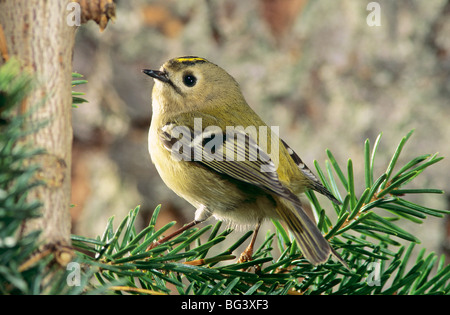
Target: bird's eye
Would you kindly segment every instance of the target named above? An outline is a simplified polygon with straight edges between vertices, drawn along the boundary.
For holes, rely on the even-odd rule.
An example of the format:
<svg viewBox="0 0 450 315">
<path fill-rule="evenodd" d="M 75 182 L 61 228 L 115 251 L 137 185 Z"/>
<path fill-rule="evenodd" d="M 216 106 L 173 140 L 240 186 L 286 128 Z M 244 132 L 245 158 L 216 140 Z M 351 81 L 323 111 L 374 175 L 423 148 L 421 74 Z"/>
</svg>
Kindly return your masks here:
<svg viewBox="0 0 450 315">
<path fill-rule="evenodd" d="M 197 80 L 197 79 L 194 75 L 190 74 L 185 74 L 183 78 L 183 83 L 188 87 L 192 87 L 196 84 Z"/>
</svg>

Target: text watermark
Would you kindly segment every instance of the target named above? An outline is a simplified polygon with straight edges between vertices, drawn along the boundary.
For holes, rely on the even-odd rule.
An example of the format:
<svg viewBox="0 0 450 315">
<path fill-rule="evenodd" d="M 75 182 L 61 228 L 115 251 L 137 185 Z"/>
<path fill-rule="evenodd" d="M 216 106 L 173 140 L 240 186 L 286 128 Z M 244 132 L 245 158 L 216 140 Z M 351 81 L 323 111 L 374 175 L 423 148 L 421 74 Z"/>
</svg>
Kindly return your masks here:
<svg viewBox="0 0 450 315">
<path fill-rule="evenodd" d="M 166 125 L 162 130 L 166 138 L 166 147 L 170 147 L 172 157 L 177 161 L 218 161 L 259 162 L 261 172 L 271 172 L 276 170 L 278 166 L 279 146 L 280 141 L 278 136 L 279 130 L 279 126 L 245 126 L 226 126 L 224 130 L 217 126 L 208 126 L 203 129 L 201 118 L 194 118 L 194 131 L 185 126 L 180 126 Z M 257 143 L 255 139 L 259 139 Z"/>
<path fill-rule="evenodd" d="M 71 12 L 67 15 L 66 20 L 68 26 L 80 26 L 81 24 L 81 7 L 79 3 L 75 2 L 71 2 L 67 4 L 66 10 Z"/>
<path fill-rule="evenodd" d="M 367 25 L 372 26 L 370 27 L 377 26 L 381 26 L 381 7 L 379 3 L 377 2 L 369 2 L 366 8 L 367 11 L 371 11 L 368 15 L 366 19 Z"/>
</svg>

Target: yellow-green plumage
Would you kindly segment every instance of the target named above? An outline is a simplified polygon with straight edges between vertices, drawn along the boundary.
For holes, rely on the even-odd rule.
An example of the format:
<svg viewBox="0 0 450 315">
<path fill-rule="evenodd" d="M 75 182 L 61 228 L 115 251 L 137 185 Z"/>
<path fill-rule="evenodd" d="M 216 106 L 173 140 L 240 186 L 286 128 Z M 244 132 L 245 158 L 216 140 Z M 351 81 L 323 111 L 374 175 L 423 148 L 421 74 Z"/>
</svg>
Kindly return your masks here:
<svg viewBox="0 0 450 315">
<path fill-rule="evenodd" d="M 144 70 L 155 79 L 152 97 L 153 113 L 149 135 L 149 151 L 153 162 L 166 185 L 197 208 L 196 220 L 201 221 L 210 215 L 240 224 L 251 224 L 258 223 L 267 218 L 283 219 L 294 234 L 305 257 L 313 264 L 320 264 L 327 260 L 332 250 L 314 223 L 303 211 L 298 195 L 308 189 L 313 189 L 323 193 L 336 202 L 337 200 L 320 184 L 292 150 L 273 133 L 267 131 L 267 136 L 260 139 L 260 126 L 269 128 L 262 120 L 247 104 L 236 81 L 224 70 L 201 57 L 181 57 L 169 61 L 163 65 L 160 71 Z M 203 129 L 214 126 L 225 132 L 229 126 L 240 126 L 248 132 L 237 132 L 246 141 L 224 138 L 220 145 L 214 147 L 214 152 L 207 150 L 209 138 L 202 138 L 198 141 L 176 136 L 180 125 L 194 137 L 200 120 Z M 190 145 L 191 151 L 183 151 L 184 159 L 180 161 L 176 156 L 176 144 Z M 249 154 L 252 148 L 267 148 L 258 158 L 249 160 Z M 211 157 L 231 152 L 238 161 L 219 160 Z M 202 159 L 194 161 L 192 152 L 201 152 Z M 243 162 L 238 158 L 247 158 Z"/>
</svg>

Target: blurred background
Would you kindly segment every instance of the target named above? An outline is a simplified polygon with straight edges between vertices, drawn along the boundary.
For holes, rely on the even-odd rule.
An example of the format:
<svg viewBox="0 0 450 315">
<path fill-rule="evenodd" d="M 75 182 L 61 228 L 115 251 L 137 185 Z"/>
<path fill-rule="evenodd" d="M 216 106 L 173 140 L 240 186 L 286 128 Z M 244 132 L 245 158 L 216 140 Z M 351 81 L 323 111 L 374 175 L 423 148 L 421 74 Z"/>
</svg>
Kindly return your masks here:
<svg viewBox="0 0 450 315">
<path fill-rule="evenodd" d="M 151 117 L 151 92 L 154 82 L 140 71 L 144 68 L 158 69 L 167 59 L 187 54 L 204 57 L 224 68 L 238 81 L 248 102 L 270 126 L 279 126 L 281 136 L 313 170 L 314 159 L 325 168 L 326 149 L 330 149 L 344 170 L 349 157 L 353 160 L 357 192 L 362 193 L 364 185 L 363 146 L 367 138 L 373 144 L 379 133 L 383 134 L 376 161 L 375 176 L 380 176 L 385 170 L 398 143 L 412 129 L 416 129 L 400 157 L 399 166 L 422 154 L 439 152 L 441 156 L 450 157 L 450 0 L 413 0 L 379 1 L 380 25 L 371 26 L 376 20 L 366 8 L 370 1 L 352 0 L 253 0 L 249 1 L 229 0 L 204 1 L 194 0 L 133 0 L 117 2 L 117 20 L 101 34 L 93 21 L 79 28 L 74 58 L 74 71 L 82 73 L 89 82 L 76 88 L 88 101 L 72 111 L 74 128 L 72 202 L 73 233 L 93 237 L 102 234 L 109 217 L 115 216 L 115 227 L 132 208 L 141 205 L 138 229 L 146 226 L 153 211 L 158 204 L 162 205 L 159 227 L 175 219 L 179 227 L 192 220 L 195 209 L 172 192 L 165 186 L 151 163 L 147 149 L 147 135 Z M 423 240 L 421 247 L 440 253 L 450 241 L 450 224 L 448 219 L 429 218 L 421 225 L 404 222 L 403 227 Z M 427 170 L 411 183 L 410 188 L 436 188 L 449 191 L 450 164 L 447 158 Z M 449 209 L 449 195 L 416 195 L 409 200 L 432 208 Z M 333 214 L 331 204 L 324 200 L 323 205 Z M 242 231 L 235 231 L 235 237 L 242 237 Z"/>
</svg>

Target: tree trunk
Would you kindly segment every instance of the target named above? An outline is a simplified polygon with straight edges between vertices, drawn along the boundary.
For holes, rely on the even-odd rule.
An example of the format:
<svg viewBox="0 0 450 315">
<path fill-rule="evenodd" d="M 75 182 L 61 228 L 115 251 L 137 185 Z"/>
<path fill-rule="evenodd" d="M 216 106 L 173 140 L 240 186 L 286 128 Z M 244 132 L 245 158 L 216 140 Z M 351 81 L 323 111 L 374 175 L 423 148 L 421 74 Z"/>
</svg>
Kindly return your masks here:
<svg viewBox="0 0 450 315">
<path fill-rule="evenodd" d="M 43 148 L 48 152 L 37 158 L 37 162 L 41 165 L 42 169 L 38 176 L 45 184 L 34 191 L 30 198 L 37 199 L 43 203 L 42 212 L 42 217 L 27 222 L 26 227 L 27 231 L 38 229 L 42 231 L 41 237 L 45 245 L 53 249 L 59 262 L 65 264 L 70 257 L 60 253 L 67 253 L 64 249 L 70 246 L 70 198 L 72 131 L 71 115 L 72 107 L 71 87 L 72 57 L 76 27 L 67 25 L 67 5 L 70 0 L 0 0 L 0 24 L 3 28 L 9 56 L 18 58 L 22 63 L 24 71 L 30 71 L 36 79 L 36 88 L 23 105 L 21 110 L 27 110 L 40 102 L 39 106 L 30 117 L 31 122 L 37 122 L 48 121 L 47 125 L 29 137 L 33 145 L 38 148 Z"/>
</svg>

